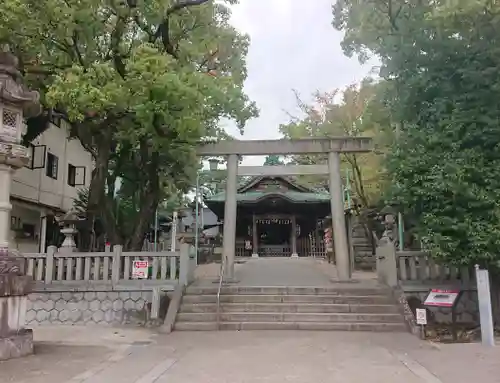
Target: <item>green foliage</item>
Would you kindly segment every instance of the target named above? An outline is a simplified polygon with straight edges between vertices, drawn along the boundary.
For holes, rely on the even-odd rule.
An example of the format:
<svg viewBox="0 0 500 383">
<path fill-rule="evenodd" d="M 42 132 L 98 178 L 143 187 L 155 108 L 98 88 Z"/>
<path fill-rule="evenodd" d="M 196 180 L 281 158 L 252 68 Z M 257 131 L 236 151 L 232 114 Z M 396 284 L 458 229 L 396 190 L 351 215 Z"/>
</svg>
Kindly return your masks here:
<svg viewBox="0 0 500 383">
<path fill-rule="evenodd" d="M 285 164 L 281 157 L 278 155 L 267 155 L 265 159 L 264 166 L 270 166 L 283 165 Z"/>
<path fill-rule="evenodd" d="M 205 136 L 218 137 L 225 135 L 218 122 L 222 118 L 233 119 L 241 130 L 248 119 L 257 115 L 256 107 L 242 91 L 246 76 L 245 59 L 248 47 L 248 37 L 240 34 L 229 24 L 230 11 L 227 4 L 235 4 L 235 0 L 213 2 L 208 0 L 146 0 L 128 1 L 77 0 L 4 0 L 0 6 L 0 42 L 7 42 L 20 59 L 22 70 L 29 85 L 41 90 L 43 102 L 46 108 L 61 111 L 72 123 L 73 133 L 93 155 L 96 163 L 88 198 L 88 214 L 102 216 L 110 239 L 138 249 L 160 201 L 180 191 L 187 191 L 193 183 L 198 163 L 195 151 L 196 143 Z M 114 203 L 117 195 L 127 214 Z M 115 190 L 118 179 L 122 189 Z"/>
<path fill-rule="evenodd" d="M 345 32 L 344 48 L 348 54 L 357 53 L 363 60 L 370 52 L 376 54 L 383 62 L 382 74 L 390 86 L 389 98 L 393 120 L 399 123 L 399 140 L 388 159 L 388 167 L 393 177 L 392 199 L 415 220 L 420 237 L 437 258 L 456 264 L 467 265 L 478 263 L 487 266 L 497 263 L 500 240 L 500 131 L 498 125 L 500 110 L 497 100 L 500 95 L 500 41 L 497 31 L 500 24 L 500 4 L 484 0 L 407 2 L 402 0 L 386 0 L 376 4 L 370 1 L 345 1 L 337 1 L 334 10 L 334 25 Z"/>
<path fill-rule="evenodd" d="M 376 83 L 367 79 L 359 85 L 355 85 L 325 93 L 315 93 L 314 98 L 314 103 L 310 105 L 304 103 L 297 94 L 298 105 L 304 116 L 298 117 L 293 117 L 289 123 L 281 126 L 280 131 L 287 138 L 323 137 L 328 136 L 333 137 L 348 136 L 355 137 L 364 136 L 373 137 L 377 149 L 374 153 L 362 154 L 344 154 L 343 159 L 343 168 L 350 173 L 349 181 L 354 198 L 364 207 L 372 206 L 378 202 L 384 180 L 385 171 L 382 165 L 383 152 L 389 143 L 391 135 L 387 109 L 383 102 L 381 95 L 386 83 Z M 293 162 L 303 164 L 326 163 L 326 156 L 308 156 L 302 155 L 293 157 Z M 327 177 L 308 177 L 308 182 L 314 184 L 327 185 Z"/>
</svg>

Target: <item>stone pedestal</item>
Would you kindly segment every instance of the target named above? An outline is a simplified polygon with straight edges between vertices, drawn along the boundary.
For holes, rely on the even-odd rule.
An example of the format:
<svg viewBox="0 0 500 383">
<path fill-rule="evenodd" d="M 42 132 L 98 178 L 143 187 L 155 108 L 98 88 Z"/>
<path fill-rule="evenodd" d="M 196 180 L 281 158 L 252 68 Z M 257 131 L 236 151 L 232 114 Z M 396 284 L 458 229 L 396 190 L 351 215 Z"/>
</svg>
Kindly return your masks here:
<svg viewBox="0 0 500 383">
<path fill-rule="evenodd" d="M 0 254 L 0 361 L 23 356 L 29 355 L 33 353 L 33 335 L 31 330 L 25 329 L 26 316 L 27 295 L 31 292 L 32 284 L 32 277 L 24 275 L 25 269 L 25 260 L 16 253 Z"/>
</svg>

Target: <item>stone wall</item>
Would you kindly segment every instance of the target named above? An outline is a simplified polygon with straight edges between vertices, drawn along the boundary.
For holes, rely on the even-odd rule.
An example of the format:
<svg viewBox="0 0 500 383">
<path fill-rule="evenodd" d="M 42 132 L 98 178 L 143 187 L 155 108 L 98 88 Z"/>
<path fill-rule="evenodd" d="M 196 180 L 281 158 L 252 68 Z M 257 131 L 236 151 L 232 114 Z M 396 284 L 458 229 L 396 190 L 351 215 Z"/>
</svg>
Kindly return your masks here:
<svg viewBox="0 0 500 383">
<path fill-rule="evenodd" d="M 30 294 L 28 298 L 26 320 L 27 326 L 50 324 L 64 324 L 68 325 L 79 324 L 107 324 L 111 325 L 128 324 L 146 325 L 149 321 L 152 297 L 152 290 L 147 291 L 96 291 L 74 292 L 38 292 Z"/>
</svg>

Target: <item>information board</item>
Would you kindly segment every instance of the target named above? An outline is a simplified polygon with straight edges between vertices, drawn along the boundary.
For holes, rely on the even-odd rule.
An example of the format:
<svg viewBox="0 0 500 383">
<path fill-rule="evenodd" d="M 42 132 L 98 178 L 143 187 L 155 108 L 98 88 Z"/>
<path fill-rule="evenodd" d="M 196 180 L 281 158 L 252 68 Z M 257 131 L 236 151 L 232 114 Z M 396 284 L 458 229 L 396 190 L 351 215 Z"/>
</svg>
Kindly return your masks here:
<svg viewBox="0 0 500 383">
<path fill-rule="evenodd" d="M 442 307 L 453 307 L 458 296 L 460 292 L 459 290 L 432 289 L 429 293 L 424 303 L 425 306 Z"/>
<path fill-rule="evenodd" d="M 132 274 L 132 278 L 137 279 L 147 279 L 148 277 L 148 269 L 149 265 L 148 261 L 143 261 L 135 260 L 133 261 Z"/>
<path fill-rule="evenodd" d="M 427 323 L 427 313 L 426 309 L 421 309 L 417 308 L 416 311 L 416 321 L 418 325 L 426 325 Z"/>
</svg>

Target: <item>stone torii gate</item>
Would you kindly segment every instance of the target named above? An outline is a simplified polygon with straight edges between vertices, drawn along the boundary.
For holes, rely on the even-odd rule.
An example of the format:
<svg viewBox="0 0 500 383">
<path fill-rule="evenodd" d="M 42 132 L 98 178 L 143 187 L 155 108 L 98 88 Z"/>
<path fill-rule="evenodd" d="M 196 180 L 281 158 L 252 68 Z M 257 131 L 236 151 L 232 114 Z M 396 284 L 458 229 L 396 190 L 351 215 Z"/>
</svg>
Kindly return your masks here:
<svg viewBox="0 0 500 383">
<path fill-rule="evenodd" d="M 200 144 L 197 150 L 198 156 L 203 157 L 226 156 L 227 160 L 226 201 L 225 203 L 223 235 L 223 251 L 222 255 L 226 261 L 225 278 L 227 282 L 234 280 L 234 273 L 237 202 L 237 175 L 289 175 L 328 174 L 331 199 L 331 211 L 333 226 L 336 261 L 339 280 L 346 281 L 351 280 L 351 275 L 347 235 L 345 226 L 343 192 L 341 173 L 340 153 L 359 153 L 371 151 L 373 146 L 372 138 L 363 137 L 329 137 L 327 138 L 317 138 L 293 140 L 234 140 Z M 325 154 L 328 153 L 328 165 L 306 165 L 259 167 L 255 166 L 243 167 L 238 167 L 238 156 L 311 154 Z"/>
</svg>

